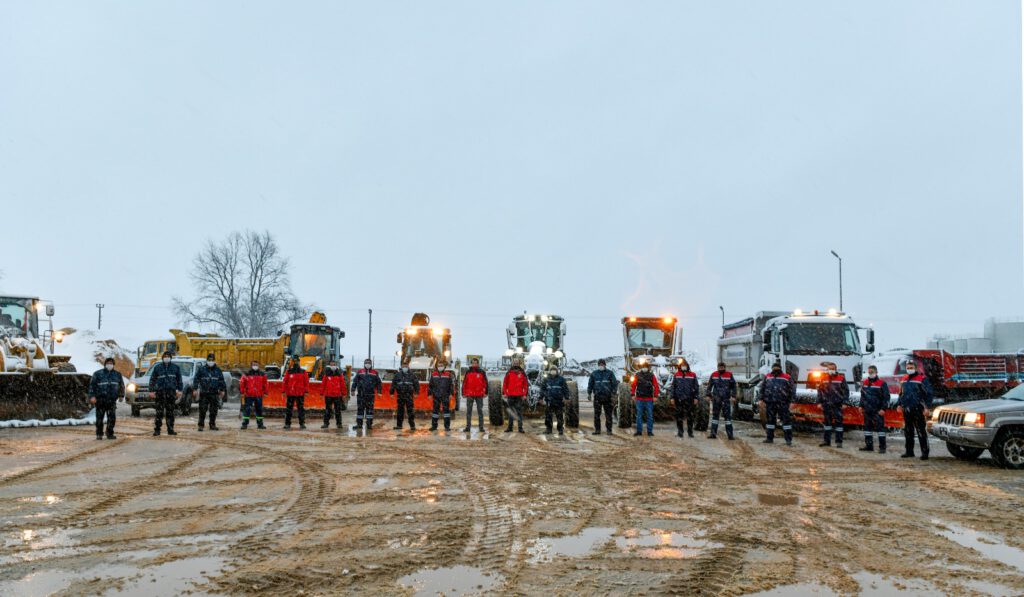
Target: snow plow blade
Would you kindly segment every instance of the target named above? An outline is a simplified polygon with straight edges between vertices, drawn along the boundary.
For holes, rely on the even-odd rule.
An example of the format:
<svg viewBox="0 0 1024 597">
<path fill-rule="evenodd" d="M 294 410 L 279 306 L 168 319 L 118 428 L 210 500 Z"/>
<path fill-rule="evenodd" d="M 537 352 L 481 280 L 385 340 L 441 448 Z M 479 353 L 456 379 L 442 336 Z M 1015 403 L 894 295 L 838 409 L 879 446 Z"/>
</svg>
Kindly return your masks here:
<svg viewBox="0 0 1024 597">
<path fill-rule="evenodd" d="M 87 374 L 71 373 L 32 372 L 34 373 L 0 373 L 0 420 L 62 419 L 81 418 L 91 409 L 88 400 L 88 388 L 91 377 Z"/>
</svg>

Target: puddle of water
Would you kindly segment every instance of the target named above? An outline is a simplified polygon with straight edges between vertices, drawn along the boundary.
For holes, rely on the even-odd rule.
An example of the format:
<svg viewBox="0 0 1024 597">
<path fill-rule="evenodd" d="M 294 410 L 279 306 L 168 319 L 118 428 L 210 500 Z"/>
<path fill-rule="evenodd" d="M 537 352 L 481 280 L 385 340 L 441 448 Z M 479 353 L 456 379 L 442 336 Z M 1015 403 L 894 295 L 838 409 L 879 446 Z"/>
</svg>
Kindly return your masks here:
<svg viewBox="0 0 1024 597">
<path fill-rule="evenodd" d="M 20 550 L 28 549 L 34 551 L 62 547 L 68 547 L 72 542 L 72 536 L 80 532 L 66 529 L 44 528 L 37 529 L 23 529 L 10 534 L 4 542 L 4 547 L 13 547 Z"/>
<path fill-rule="evenodd" d="M 194 587 L 203 583 L 204 578 L 215 574 L 223 568 L 225 560 L 219 557 L 196 557 L 181 559 L 142 569 L 140 577 L 125 584 L 117 594 L 130 596 L 135 595 L 153 597 L 164 595 L 171 596 L 180 595 L 188 590 L 194 592 Z"/>
<path fill-rule="evenodd" d="M 376 478 L 373 482 L 374 485 L 383 485 L 389 483 L 390 483 L 391 479 L 387 477 L 378 477 L 380 478 Z"/>
<path fill-rule="evenodd" d="M 801 584 L 783 585 L 767 590 L 748 594 L 747 597 L 790 597 L 796 595 L 808 595 L 833 596 L 836 594 L 825 586 L 807 583 Z"/>
<path fill-rule="evenodd" d="M 930 596 L 943 594 L 938 589 L 923 580 L 899 578 L 888 578 L 881 575 L 864 571 L 850 575 L 860 584 L 860 596 L 865 597 L 888 597 L 894 595 L 917 596 Z"/>
<path fill-rule="evenodd" d="M 526 550 L 530 556 L 528 563 L 551 562 L 556 556 L 579 557 L 587 555 L 611 539 L 615 529 L 607 527 L 590 527 L 584 529 L 576 535 L 554 538 L 539 538 Z"/>
<path fill-rule="evenodd" d="M 1003 540 L 991 535 L 948 522 L 932 519 L 931 523 L 938 526 L 937 533 L 963 546 L 976 550 L 986 557 L 1024 572 L 1024 550 L 1019 549 L 1005 544 Z"/>
<path fill-rule="evenodd" d="M 721 548 L 722 544 L 709 541 L 701 538 L 705 533 L 701 532 L 690 534 L 657 530 L 642 530 L 632 529 L 616 539 L 616 543 L 621 551 L 649 559 L 682 559 L 695 557 L 707 549 Z"/>
<path fill-rule="evenodd" d="M 501 583 L 504 578 L 499 574 L 493 574 L 474 567 L 461 565 L 451 567 L 421 570 L 398 579 L 398 583 L 415 591 L 414 595 L 418 597 L 441 595 L 448 597 L 477 594 L 489 591 Z"/>
<path fill-rule="evenodd" d="M 789 506 L 799 504 L 799 497 L 790 495 L 764 494 L 757 494 L 757 499 L 760 504 L 772 506 Z"/>
<path fill-rule="evenodd" d="M 61 502 L 62 501 L 60 497 L 55 495 L 46 495 L 44 496 L 38 496 L 19 498 L 18 502 L 43 503 L 49 505 L 53 505 Z"/>
</svg>

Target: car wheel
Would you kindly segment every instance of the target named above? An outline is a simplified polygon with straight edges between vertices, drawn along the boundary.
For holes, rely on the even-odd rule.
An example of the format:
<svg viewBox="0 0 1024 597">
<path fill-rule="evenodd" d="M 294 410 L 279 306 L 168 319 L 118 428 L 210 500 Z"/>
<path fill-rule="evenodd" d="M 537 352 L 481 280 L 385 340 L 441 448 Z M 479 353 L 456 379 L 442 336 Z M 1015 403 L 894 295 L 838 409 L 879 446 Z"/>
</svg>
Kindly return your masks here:
<svg viewBox="0 0 1024 597">
<path fill-rule="evenodd" d="M 946 444 L 947 449 L 952 456 L 959 460 L 970 461 L 976 460 L 985 450 L 982 448 L 977 448 L 958 445 L 947 441 Z"/>
<path fill-rule="evenodd" d="M 1006 468 L 1016 470 L 1024 469 L 1024 430 L 1018 429 L 1010 429 L 1001 434 L 990 450 L 998 462 Z"/>
</svg>

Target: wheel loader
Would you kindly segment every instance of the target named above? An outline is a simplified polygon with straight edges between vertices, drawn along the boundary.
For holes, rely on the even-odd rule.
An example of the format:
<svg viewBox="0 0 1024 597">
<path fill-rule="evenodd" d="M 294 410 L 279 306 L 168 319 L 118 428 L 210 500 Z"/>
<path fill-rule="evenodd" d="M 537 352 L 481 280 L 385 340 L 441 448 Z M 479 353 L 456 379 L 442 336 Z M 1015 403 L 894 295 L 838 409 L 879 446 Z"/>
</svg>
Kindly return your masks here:
<svg viewBox="0 0 1024 597">
<path fill-rule="evenodd" d="M 618 388 L 616 404 L 616 414 L 620 429 L 635 426 L 636 408 L 631 393 L 631 385 L 636 373 L 645 365 L 649 365 L 658 381 L 660 392 L 654 402 L 654 420 L 659 421 L 674 420 L 675 407 L 671 397 L 671 384 L 678 365 L 682 358 L 682 331 L 675 317 L 640 317 L 632 316 L 622 318 L 623 329 L 625 374 Z M 695 420 L 695 428 L 702 431 L 707 429 L 708 421 L 707 406 L 701 396 Z"/>
<path fill-rule="evenodd" d="M 508 347 L 503 356 L 501 365 L 489 381 L 488 398 L 488 408 L 491 425 L 502 425 L 505 421 L 506 410 L 502 394 L 502 380 L 515 359 L 520 361 L 530 382 L 529 390 L 523 412 L 524 416 L 544 416 L 544 405 L 540 400 L 540 380 L 552 364 L 565 372 L 567 365 L 573 366 L 576 362 L 567 360 L 564 351 L 564 340 L 566 333 L 566 325 L 563 317 L 556 315 L 523 314 L 515 316 L 506 331 Z M 579 428 L 579 390 L 576 380 L 567 380 L 570 396 L 565 406 L 565 418 L 567 427 Z"/>
<path fill-rule="evenodd" d="M 314 312 L 311 316 L 309 322 L 291 325 L 279 363 L 266 366 L 268 381 L 267 395 L 263 404 L 265 413 L 276 414 L 285 411 L 287 404 L 287 398 L 284 392 L 283 375 L 292 359 L 297 357 L 300 365 L 310 376 L 309 389 L 304 402 L 305 411 L 322 411 L 326 408 L 320 380 L 326 367 L 332 359 L 340 364 L 343 356 L 340 352 L 340 340 L 345 337 L 345 332 L 327 324 L 326 316 L 320 312 Z M 245 341 L 239 340 L 236 350 L 243 352 Z M 279 347 L 279 340 L 269 338 L 270 345 Z M 347 409 L 347 396 L 342 402 L 343 411 Z M 347 370 L 346 379 L 350 386 L 351 376 Z M 265 350 L 267 346 L 259 346 L 256 351 Z"/>
<path fill-rule="evenodd" d="M 91 375 L 78 372 L 68 356 L 47 354 L 39 335 L 39 314 L 44 313 L 51 318 L 54 312 L 53 305 L 44 303 L 36 297 L 20 296 L 0 296 L 0 420 L 15 419 L 56 419 L 79 418 L 89 411 L 88 390 Z"/>
<path fill-rule="evenodd" d="M 429 376 L 437 362 L 443 361 L 456 378 L 457 395 L 451 398 L 449 407 L 451 412 L 459 411 L 460 407 L 461 381 L 461 369 L 459 361 L 452 362 L 451 329 L 431 324 L 429 315 L 422 313 L 415 313 L 411 318 L 410 325 L 397 334 L 396 339 L 400 346 L 395 355 L 397 364 L 408 361 L 410 370 L 419 378 L 419 390 L 414 399 L 414 410 L 420 412 L 432 412 L 433 400 L 428 394 Z M 382 379 L 382 394 L 375 402 L 375 410 L 392 412 L 397 411 L 397 396 L 390 395 L 391 381 L 397 372 L 394 368 L 378 368 Z"/>
</svg>

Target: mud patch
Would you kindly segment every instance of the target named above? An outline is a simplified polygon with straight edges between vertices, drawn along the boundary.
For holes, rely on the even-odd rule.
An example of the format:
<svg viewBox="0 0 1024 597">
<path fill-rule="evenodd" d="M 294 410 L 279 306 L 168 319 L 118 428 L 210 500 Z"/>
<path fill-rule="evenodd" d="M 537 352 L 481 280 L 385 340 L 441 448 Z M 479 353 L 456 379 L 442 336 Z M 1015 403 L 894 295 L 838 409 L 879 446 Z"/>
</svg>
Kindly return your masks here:
<svg viewBox="0 0 1024 597">
<path fill-rule="evenodd" d="M 482 571 L 478 568 L 460 565 L 451 567 L 421 570 L 398 579 L 399 584 L 414 591 L 414 595 L 421 597 L 440 595 L 451 597 L 477 594 L 495 589 L 504 580 L 501 575 Z"/>
<path fill-rule="evenodd" d="M 768 494 L 759 493 L 757 496 L 757 501 L 761 504 L 771 506 L 789 506 L 798 505 L 800 501 L 798 496 L 790 495 Z"/>
</svg>

